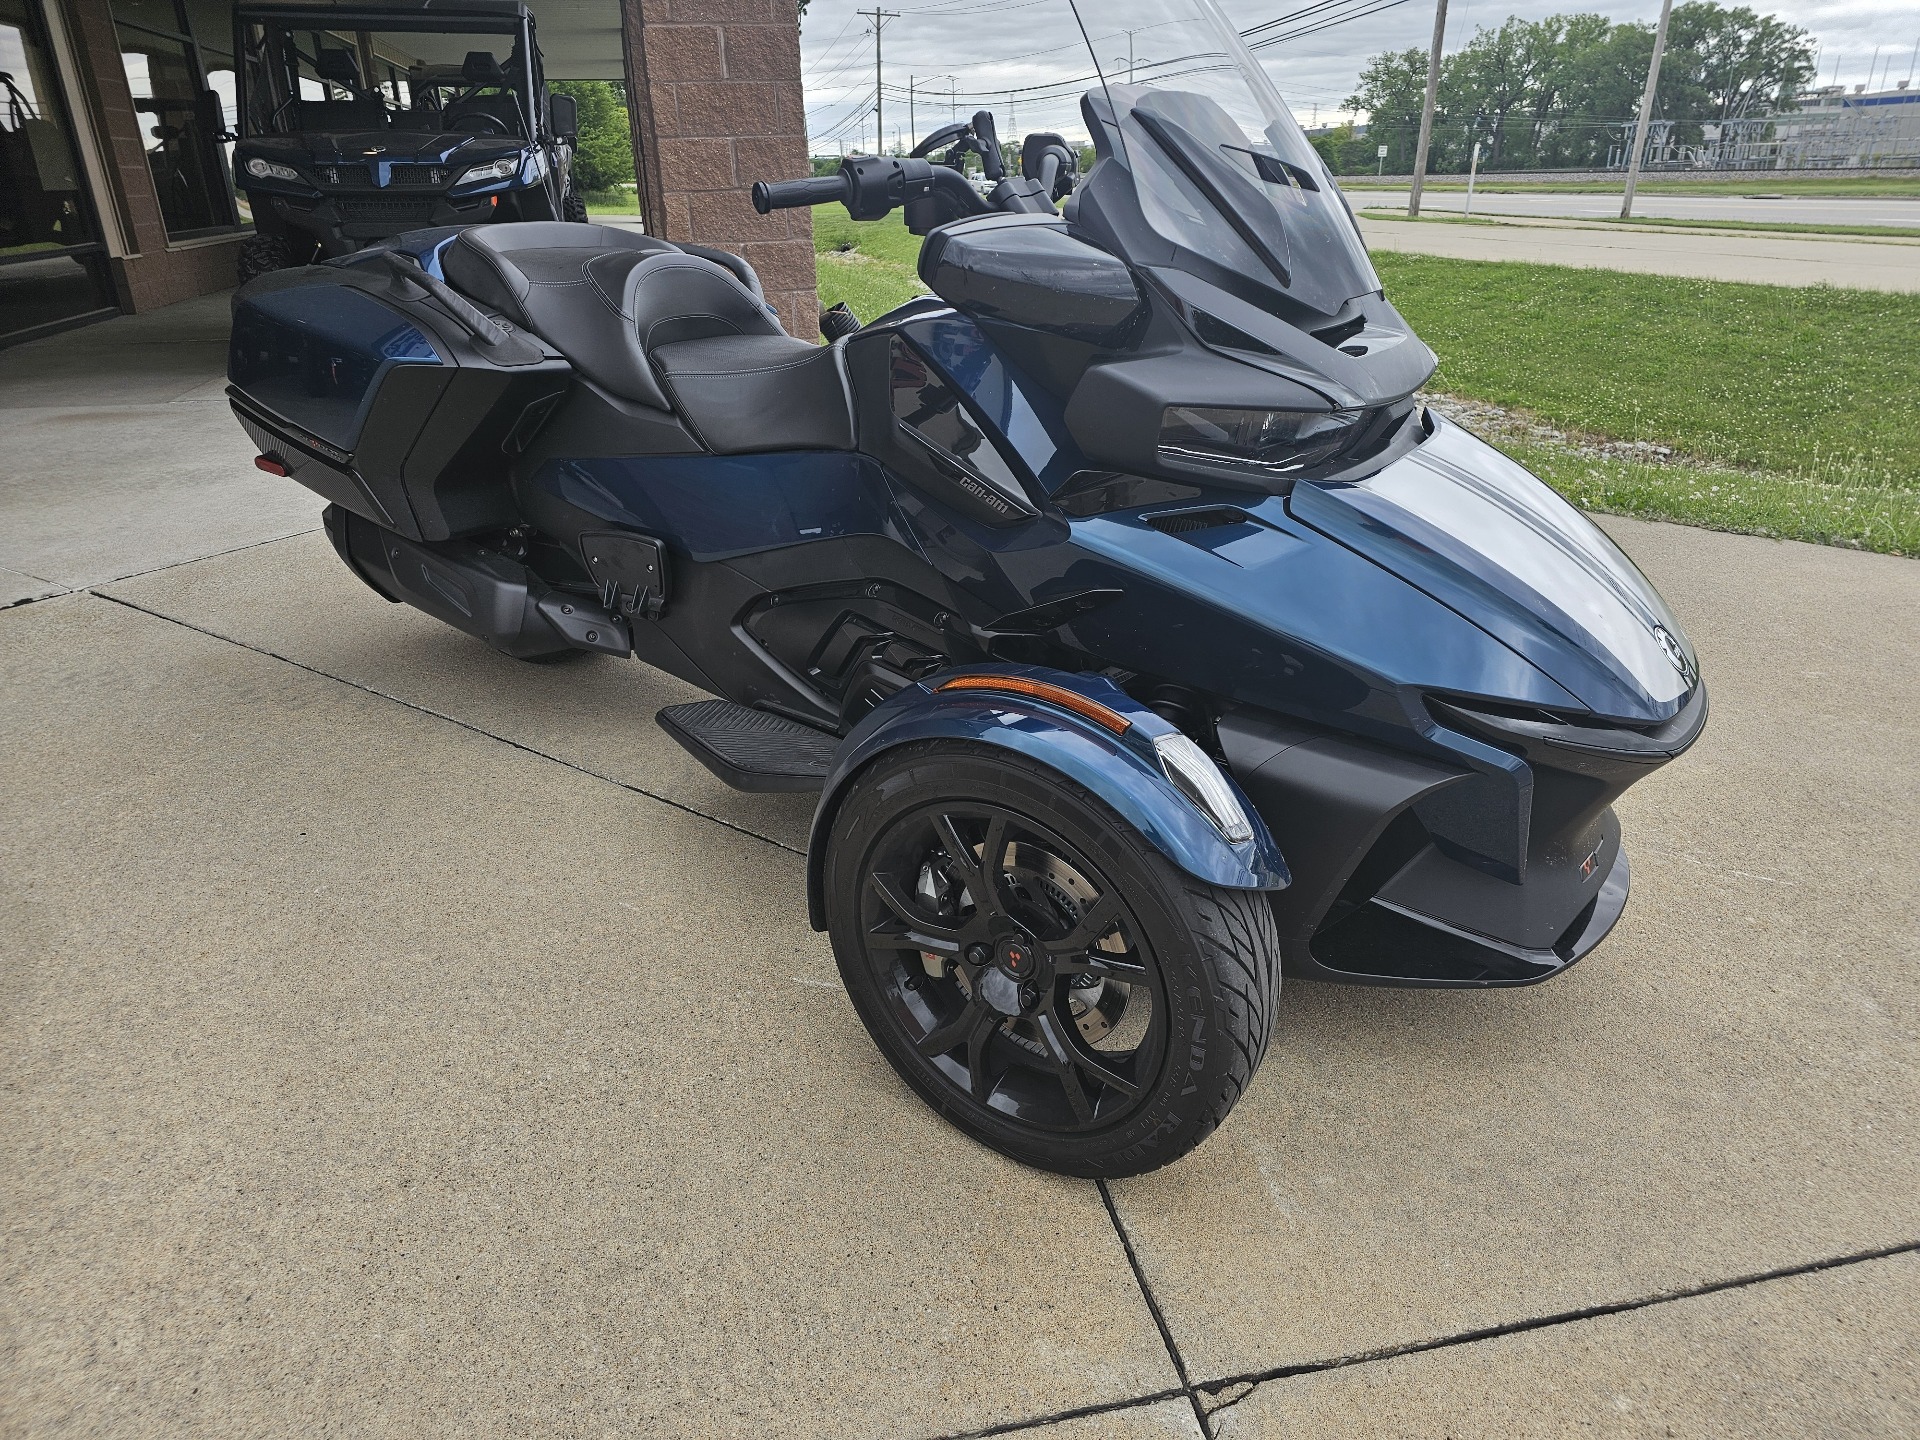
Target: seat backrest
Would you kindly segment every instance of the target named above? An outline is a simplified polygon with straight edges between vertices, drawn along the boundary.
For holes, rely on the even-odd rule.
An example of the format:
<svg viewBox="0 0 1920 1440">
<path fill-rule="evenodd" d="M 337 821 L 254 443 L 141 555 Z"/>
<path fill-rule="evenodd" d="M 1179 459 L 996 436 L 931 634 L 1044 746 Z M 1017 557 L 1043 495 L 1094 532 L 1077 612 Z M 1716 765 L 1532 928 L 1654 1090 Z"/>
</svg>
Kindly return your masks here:
<svg viewBox="0 0 1920 1440">
<path fill-rule="evenodd" d="M 509 134 L 520 135 L 523 130 L 523 119 L 516 97 L 511 94 L 497 94 L 467 100 L 451 107 L 445 112 L 444 123 L 449 130 L 458 131 L 464 129 L 472 117 L 480 115 L 490 117 L 506 127 Z"/>
<path fill-rule="evenodd" d="M 301 131 L 322 133 L 386 128 L 386 109 L 379 97 L 370 95 L 348 100 L 320 101 L 301 101 L 297 103 L 298 126 Z"/>
<path fill-rule="evenodd" d="M 715 336 L 785 334 L 769 306 L 729 269 L 654 237 L 609 227 L 558 221 L 471 227 L 461 233 L 443 254 L 442 266 L 450 285 L 545 339 L 569 359 L 580 373 L 621 397 L 663 409 L 672 408 L 648 358 L 656 346 Z"/>
</svg>

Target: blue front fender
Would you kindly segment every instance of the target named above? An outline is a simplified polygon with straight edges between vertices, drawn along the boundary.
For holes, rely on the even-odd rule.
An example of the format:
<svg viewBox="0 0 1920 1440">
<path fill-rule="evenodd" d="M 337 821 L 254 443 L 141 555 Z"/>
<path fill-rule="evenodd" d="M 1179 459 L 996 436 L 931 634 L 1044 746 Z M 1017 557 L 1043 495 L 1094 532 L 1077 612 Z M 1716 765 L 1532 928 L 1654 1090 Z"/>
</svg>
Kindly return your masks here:
<svg viewBox="0 0 1920 1440">
<path fill-rule="evenodd" d="M 1252 825 L 1253 838 L 1236 845 L 1167 777 L 1152 749 L 1155 736 L 1174 732 L 1174 726 L 1105 679 L 1027 666 L 970 666 L 967 673 L 1024 676 L 1068 689 L 1125 716 L 1133 724 L 1124 736 L 1044 700 L 1010 692 L 934 690 L 947 675 L 901 691 L 870 713 L 842 742 L 813 820 L 808 851 L 808 904 L 813 929 L 826 930 L 822 890 L 825 848 L 840 803 L 855 778 L 877 756 L 900 745 L 925 741 L 950 741 L 1004 749 L 1037 760 L 1099 798 L 1183 871 L 1207 883 L 1233 889 L 1278 890 L 1291 882 L 1286 864 L 1258 812 L 1228 776 Z"/>
</svg>

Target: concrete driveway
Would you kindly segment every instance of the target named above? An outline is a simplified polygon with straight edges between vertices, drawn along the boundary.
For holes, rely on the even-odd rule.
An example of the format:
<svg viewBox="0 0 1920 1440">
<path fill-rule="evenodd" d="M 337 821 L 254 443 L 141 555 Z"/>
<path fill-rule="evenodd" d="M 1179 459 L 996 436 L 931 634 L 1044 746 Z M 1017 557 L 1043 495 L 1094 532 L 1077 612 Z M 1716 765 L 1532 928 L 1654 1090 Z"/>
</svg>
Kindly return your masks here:
<svg viewBox="0 0 1920 1440">
<path fill-rule="evenodd" d="M 1225 1130 L 1168 1172 L 1106 1187 L 1021 1170 L 939 1124 L 894 1078 L 859 1028 L 802 905 L 803 800 L 726 792 L 651 723 L 686 688 L 628 661 L 522 665 L 369 592 L 332 557 L 306 494 L 259 475 L 219 396 L 218 304 L 202 303 L 0 354 L 0 562 L 35 599 L 0 616 L 0 1433 L 26 1435 L 1200 1436 L 1666 1434 L 1898 1436 L 1920 1432 L 1920 897 L 1912 857 L 1920 848 L 1920 566 L 1894 558 L 1609 520 L 1690 625 L 1714 693 L 1715 718 L 1699 748 L 1627 797 L 1637 896 L 1612 941 L 1561 979 L 1521 993 L 1441 994 L 1292 986 L 1269 1061 Z"/>
</svg>

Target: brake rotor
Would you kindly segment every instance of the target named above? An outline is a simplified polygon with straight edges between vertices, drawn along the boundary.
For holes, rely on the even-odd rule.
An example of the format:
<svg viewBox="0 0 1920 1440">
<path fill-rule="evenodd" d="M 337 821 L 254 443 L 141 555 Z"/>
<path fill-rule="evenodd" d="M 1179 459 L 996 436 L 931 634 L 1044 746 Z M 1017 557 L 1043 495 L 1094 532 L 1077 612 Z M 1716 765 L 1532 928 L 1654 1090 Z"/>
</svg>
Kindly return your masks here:
<svg viewBox="0 0 1920 1440">
<path fill-rule="evenodd" d="M 1070 933 L 1099 894 L 1069 862 L 1036 845 L 1016 841 L 1008 844 L 1001 873 L 1006 893 L 1042 933 Z M 1068 1009 L 1082 1038 L 1091 1045 L 1106 1037 L 1120 1024 L 1131 992 L 1128 983 L 1105 977 L 1078 974 L 1068 981 Z M 952 976 L 964 995 L 971 999 L 971 984 L 964 970 L 935 952 L 921 951 L 923 967 L 930 978 Z M 921 866 L 916 886 L 917 897 L 932 910 L 940 909 L 940 880 L 930 859 Z M 1003 1026 L 1010 1039 L 1038 1053 L 1045 1053 L 1027 1023 L 1014 1019 Z M 1123 955 L 1128 947 L 1116 932 L 1111 932 L 1092 948 Z M 962 885 L 954 903 L 957 910 L 971 904 L 971 897 Z M 984 847 L 976 844 L 974 854 L 980 856 Z"/>
</svg>

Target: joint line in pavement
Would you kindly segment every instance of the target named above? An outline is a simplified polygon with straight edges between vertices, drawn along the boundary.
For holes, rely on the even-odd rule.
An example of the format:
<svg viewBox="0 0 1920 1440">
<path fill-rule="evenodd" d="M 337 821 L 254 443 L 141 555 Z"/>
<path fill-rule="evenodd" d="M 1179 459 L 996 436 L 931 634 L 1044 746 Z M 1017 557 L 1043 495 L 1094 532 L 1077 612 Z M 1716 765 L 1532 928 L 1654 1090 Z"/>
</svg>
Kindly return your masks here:
<svg viewBox="0 0 1920 1440">
<path fill-rule="evenodd" d="M 1514 1321 L 1373 1351 L 1228 1376 L 1205 1382 L 1205 1388 L 1214 1392 L 1238 1384 L 1256 1386 L 1265 1382 L 1364 1364 L 1629 1312 L 1718 1293 L 1920 1251 L 1920 1241 L 1912 1241 L 1710 1282 L 1680 1290 Z M 1244 1394 L 1214 1409 L 1215 1414 L 1244 1398 Z"/>
<path fill-rule="evenodd" d="M 335 675 L 282 654 L 173 617 L 103 591 L 91 590 L 80 592 L 287 665 L 310 674 L 435 719 L 602 782 L 645 797 L 799 857 L 806 852 L 770 836 L 764 835 L 681 802 L 481 727 L 470 722 L 367 685 Z"/>
<path fill-rule="evenodd" d="M 1202 1436 L 1212 1435 L 1203 1407 L 1161 1307 L 1148 1281 L 1105 1179 L 1098 1179 L 1096 1185 L 1134 1276 L 1180 1382 L 1181 1390 L 1191 1405 Z"/>
<path fill-rule="evenodd" d="M 1079 1419 L 1118 1412 L 1183 1397 L 1186 1393 L 1178 1388 L 1125 1399 L 1083 1406 L 1043 1415 L 1026 1417 L 979 1429 L 940 1435 L 933 1440 L 989 1440 L 994 1437 L 1022 1432 L 1034 1427 L 1056 1424 Z"/>
</svg>

